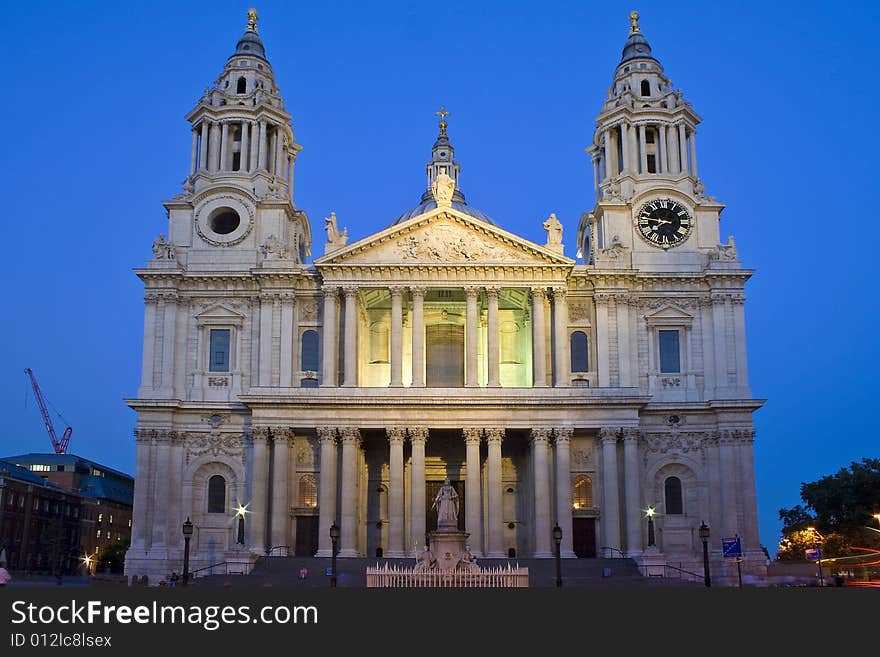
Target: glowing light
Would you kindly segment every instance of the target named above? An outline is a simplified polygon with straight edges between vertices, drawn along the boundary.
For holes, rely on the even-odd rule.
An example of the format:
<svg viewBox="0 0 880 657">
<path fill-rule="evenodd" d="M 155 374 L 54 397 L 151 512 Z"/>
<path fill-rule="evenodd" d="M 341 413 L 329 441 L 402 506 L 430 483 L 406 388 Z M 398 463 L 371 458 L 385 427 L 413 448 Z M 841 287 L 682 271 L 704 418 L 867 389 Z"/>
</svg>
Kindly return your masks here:
<svg viewBox="0 0 880 657">
<path fill-rule="evenodd" d="M 654 507 L 649 506 L 645 511 L 646 517 L 651 518 L 653 518 L 656 512 Z"/>
<path fill-rule="evenodd" d="M 235 509 L 235 516 L 244 518 L 245 514 L 249 512 L 247 508 L 249 504 L 244 504 L 238 503 Z"/>
</svg>

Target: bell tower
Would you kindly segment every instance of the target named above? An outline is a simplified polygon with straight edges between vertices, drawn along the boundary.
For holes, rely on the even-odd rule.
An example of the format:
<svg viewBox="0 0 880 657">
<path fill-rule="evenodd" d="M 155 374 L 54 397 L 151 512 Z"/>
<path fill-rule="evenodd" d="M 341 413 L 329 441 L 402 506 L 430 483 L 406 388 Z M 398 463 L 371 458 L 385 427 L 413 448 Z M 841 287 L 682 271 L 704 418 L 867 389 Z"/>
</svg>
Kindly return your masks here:
<svg viewBox="0 0 880 657">
<path fill-rule="evenodd" d="M 179 264 L 188 270 L 236 270 L 256 267 L 301 264 L 310 253 L 311 237 L 307 215 L 294 206 L 294 165 L 301 146 L 296 142 L 287 111 L 259 34 L 257 11 L 251 8 L 245 30 L 219 76 L 185 117 L 191 125 L 191 153 L 189 173 L 183 184 L 183 191 L 164 203 L 170 218 L 169 238 Z"/>
<path fill-rule="evenodd" d="M 585 262 L 590 263 L 611 255 L 619 266 L 624 264 L 650 271 L 686 270 L 699 271 L 706 265 L 707 254 L 719 252 L 718 220 L 723 205 L 703 193 L 705 187 L 698 176 L 696 138 L 697 126 L 701 120 L 680 90 L 674 89 L 641 29 L 638 12 L 631 12 L 628 36 L 606 98 L 596 119 L 597 126 L 587 151 L 592 157 L 596 203 L 593 212 L 583 215 L 579 228 L 578 244 Z"/>
<path fill-rule="evenodd" d="M 440 119 L 439 124 L 439 134 L 432 148 L 432 160 L 426 164 L 427 182 L 427 188 L 421 199 L 422 203 L 434 199 L 432 190 L 435 179 L 442 173 L 446 173 L 455 184 L 452 201 L 460 203 L 465 203 L 464 195 L 460 190 L 458 182 L 460 173 L 460 164 L 454 160 L 454 148 L 449 140 L 447 132 L 448 124 L 445 118 L 451 115 L 442 105 L 440 110 L 435 113 Z"/>
</svg>

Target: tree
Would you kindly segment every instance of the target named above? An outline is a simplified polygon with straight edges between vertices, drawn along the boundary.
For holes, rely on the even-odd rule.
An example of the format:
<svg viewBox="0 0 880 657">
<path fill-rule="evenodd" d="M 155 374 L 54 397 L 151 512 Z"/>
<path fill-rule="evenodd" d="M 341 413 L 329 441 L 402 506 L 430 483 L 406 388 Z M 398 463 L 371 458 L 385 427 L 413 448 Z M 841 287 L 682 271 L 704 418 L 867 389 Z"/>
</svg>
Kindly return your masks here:
<svg viewBox="0 0 880 657">
<path fill-rule="evenodd" d="M 800 492 L 804 505 L 797 505 L 789 509 L 780 509 L 779 516 L 783 523 L 782 538 L 777 559 L 803 559 L 805 548 L 817 547 L 817 535 L 807 527 L 813 527 L 822 538 L 823 558 L 842 556 L 852 553 L 852 546 L 880 546 L 880 533 L 870 529 L 874 514 L 880 512 L 880 459 L 863 458 L 861 462 L 852 462 L 848 468 L 841 468 L 837 473 L 823 477 L 816 481 L 802 484 Z"/>
</svg>

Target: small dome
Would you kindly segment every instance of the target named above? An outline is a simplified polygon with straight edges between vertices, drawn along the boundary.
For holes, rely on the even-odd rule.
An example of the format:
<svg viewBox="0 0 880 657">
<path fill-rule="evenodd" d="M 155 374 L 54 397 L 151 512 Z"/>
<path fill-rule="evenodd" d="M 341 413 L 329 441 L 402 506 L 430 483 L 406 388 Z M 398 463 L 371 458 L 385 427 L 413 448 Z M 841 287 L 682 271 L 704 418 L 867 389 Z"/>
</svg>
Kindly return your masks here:
<svg viewBox="0 0 880 657">
<path fill-rule="evenodd" d="M 652 51 L 648 42 L 641 32 L 635 32 L 630 35 L 623 50 L 621 62 L 641 58 L 655 59 L 652 55 Z"/>
<path fill-rule="evenodd" d="M 391 225 L 400 224 L 410 219 L 435 209 L 438 207 L 435 200 L 431 199 L 401 214 Z M 453 200 L 451 204 L 454 209 L 473 218 L 497 227 L 496 222 L 490 217 L 479 210 L 464 203 Z"/>
<path fill-rule="evenodd" d="M 237 44 L 235 52 L 233 56 L 240 55 L 248 55 L 258 57 L 262 59 L 266 59 L 265 49 L 261 40 L 256 32 L 248 30 L 243 35 Z"/>
</svg>

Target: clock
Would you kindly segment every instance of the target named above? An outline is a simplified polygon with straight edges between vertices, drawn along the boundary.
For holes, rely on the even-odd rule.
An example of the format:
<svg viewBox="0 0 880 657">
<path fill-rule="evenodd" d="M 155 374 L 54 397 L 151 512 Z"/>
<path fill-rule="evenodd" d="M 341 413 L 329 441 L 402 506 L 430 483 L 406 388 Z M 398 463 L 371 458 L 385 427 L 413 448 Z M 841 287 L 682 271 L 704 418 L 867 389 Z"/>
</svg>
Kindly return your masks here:
<svg viewBox="0 0 880 657">
<path fill-rule="evenodd" d="M 643 238 L 653 245 L 665 249 L 676 246 L 684 242 L 690 235 L 693 220 L 687 208 L 677 201 L 667 198 L 659 198 L 646 202 L 640 209 L 636 218 L 638 231 Z"/>
</svg>

